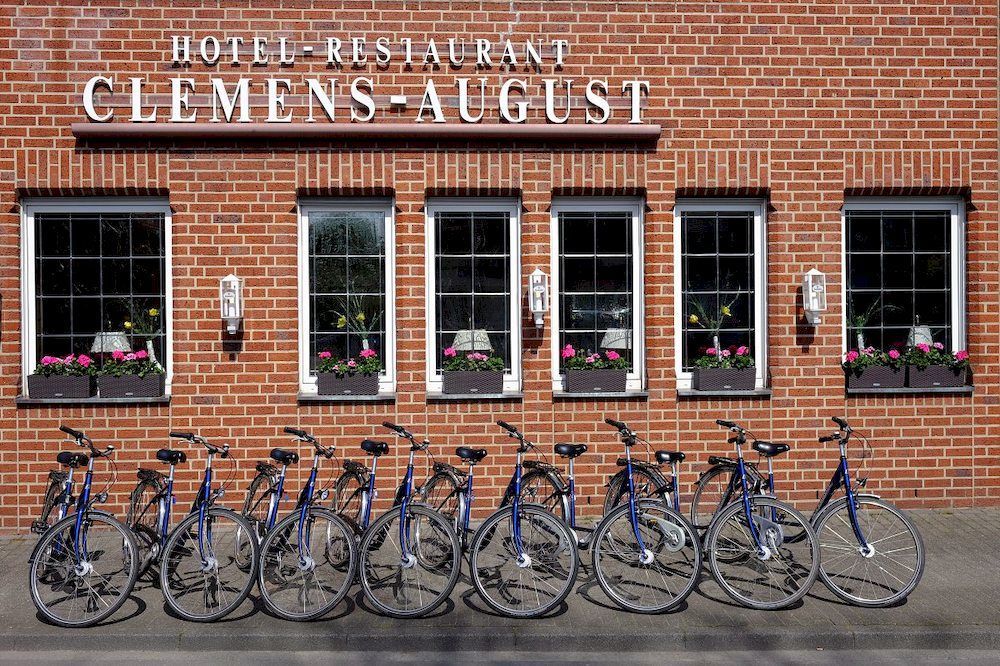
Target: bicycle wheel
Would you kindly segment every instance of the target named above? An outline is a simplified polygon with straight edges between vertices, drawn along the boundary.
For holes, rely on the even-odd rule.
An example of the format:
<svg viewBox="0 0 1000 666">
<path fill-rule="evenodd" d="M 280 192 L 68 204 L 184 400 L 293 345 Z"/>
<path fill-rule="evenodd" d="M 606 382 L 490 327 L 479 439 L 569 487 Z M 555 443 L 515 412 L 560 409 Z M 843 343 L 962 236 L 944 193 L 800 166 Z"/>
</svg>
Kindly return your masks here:
<svg viewBox="0 0 1000 666">
<path fill-rule="evenodd" d="M 538 469 L 530 471 L 523 475 L 521 483 L 520 503 L 525 504 L 533 504 L 543 507 L 563 520 L 568 521 L 567 515 L 562 493 L 550 475 Z"/>
<path fill-rule="evenodd" d="M 536 505 L 521 505 L 520 509 L 519 526 L 523 554 L 519 556 L 514 537 L 512 516 L 514 507 L 502 508 L 489 516 L 477 532 L 470 548 L 470 565 L 472 582 L 480 597 L 495 611 L 509 617 L 538 617 L 550 612 L 565 600 L 574 585 L 579 565 L 575 537 L 563 520 Z"/>
<path fill-rule="evenodd" d="M 460 518 L 457 514 L 459 505 L 459 488 L 452 476 L 446 473 L 437 473 L 422 487 L 421 502 L 430 508 L 437 511 L 452 521 L 453 527 L 457 529 L 457 523 Z"/>
<path fill-rule="evenodd" d="M 151 479 L 143 479 L 137 485 L 130 495 L 130 502 L 126 520 L 126 524 L 131 528 L 135 536 L 139 555 L 139 575 L 143 576 L 149 571 L 158 554 L 160 542 L 159 507 L 158 496 L 162 489 L 161 485 Z"/>
<path fill-rule="evenodd" d="M 721 465 L 716 465 L 703 474 L 697 483 L 690 510 L 690 522 L 696 529 L 707 530 L 716 514 L 737 497 L 741 491 L 738 478 L 733 477 L 739 473 L 735 466 Z M 752 467 L 747 465 L 747 480 L 749 485 L 753 487 L 760 477 Z"/>
<path fill-rule="evenodd" d="M 651 471 L 641 467 L 633 466 L 633 481 L 636 499 L 654 499 L 666 504 L 662 495 L 657 494 L 657 490 L 665 485 L 665 479 L 659 478 Z M 628 493 L 628 487 L 627 476 L 623 473 L 618 473 L 609 485 L 604 502 L 604 515 L 608 514 L 618 506 L 627 501 Z"/>
<path fill-rule="evenodd" d="M 39 612 L 49 621 L 62 627 L 87 627 L 98 623 L 115 613 L 131 594 L 138 574 L 138 556 L 134 538 L 130 530 L 109 515 L 88 511 L 82 518 L 80 533 L 76 535 L 76 515 L 69 516 L 58 522 L 40 538 L 29 560 L 29 585 L 32 600 Z"/>
<path fill-rule="evenodd" d="M 607 595 L 622 608 L 640 613 L 658 613 L 668 611 L 683 602 L 695 588 L 700 573 L 702 561 L 699 538 L 695 530 L 683 516 L 654 499 L 638 502 L 636 511 L 638 531 L 645 549 L 640 548 L 633 529 L 628 503 L 621 505 L 603 519 L 595 531 L 591 547 L 593 564 L 599 583 Z"/>
<path fill-rule="evenodd" d="M 234 610 L 244 601 L 255 583 L 259 550 L 256 540 L 250 542 L 254 563 L 248 568 L 240 564 L 237 536 L 241 530 L 248 531 L 252 529 L 246 519 L 231 510 L 213 506 L 206 510 L 203 524 L 197 512 L 188 515 L 172 532 L 164 548 L 160 566 L 160 584 L 165 600 L 172 610 L 184 619 L 197 622 L 206 622 L 220 619 Z"/>
<path fill-rule="evenodd" d="M 841 499 L 827 507 L 817 520 L 815 528 L 821 551 L 820 576 L 825 585 L 837 596 L 848 603 L 865 607 L 884 607 L 894 605 L 907 597 L 916 587 L 922 575 L 925 561 L 923 542 L 916 527 L 909 518 L 892 505 L 874 497 L 857 497 L 855 511 L 859 527 L 869 547 L 867 551 L 861 548 L 855 535 L 846 498 Z"/>
<path fill-rule="evenodd" d="M 354 526 L 356 530 L 361 530 L 362 497 L 367 484 L 360 474 L 352 471 L 344 471 L 335 483 L 331 505 L 331 509 Z"/>
<path fill-rule="evenodd" d="M 706 534 L 705 549 L 713 576 L 727 594 L 742 605 L 755 609 L 769 610 L 787 607 L 803 597 L 815 581 L 819 568 L 819 547 L 813 530 L 806 519 L 792 507 L 770 497 L 754 496 L 750 499 L 755 530 L 759 533 L 764 552 L 759 552 L 741 500 L 731 503 L 720 512 Z M 805 538 L 789 539 L 786 534 L 803 534 Z"/>
<path fill-rule="evenodd" d="M 252 566 L 254 561 L 254 554 L 251 541 L 259 544 L 265 535 L 271 496 L 273 491 L 273 481 L 270 475 L 263 473 L 258 473 L 252 481 L 248 489 L 241 513 L 251 527 L 250 531 L 238 530 L 236 537 L 236 549 L 238 563 L 245 568 Z"/>
<path fill-rule="evenodd" d="M 400 528 L 401 510 L 393 509 L 378 518 L 364 534 L 359 549 L 360 578 L 366 599 L 380 612 L 391 617 L 404 618 L 423 616 L 432 611 L 447 599 L 456 584 L 460 572 L 461 554 L 458 539 L 448 520 L 428 507 L 410 504 L 406 509 L 405 524 Z M 400 539 L 401 533 L 407 544 L 408 557 L 404 559 Z"/>
<path fill-rule="evenodd" d="M 259 588 L 265 604 L 273 613 L 286 620 L 304 621 L 321 617 L 334 608 L 347 594 L 353 581 L 356 558 L 355 536 L 353 531 L 344 520 L 328 509 L 311 506 L 306 515 L 306 521 L 300 530 L 301 514 L 297 511 L 279 522 L 268 534 L 261 547 L 261 564 L 259 572 Z"/>
<path fill-rule="evenodd" d="M 48 474 L 50 482 L 45 494 L 38 520 L 34 521 L 32 525 L 32 531 L 39 534 L 42 534 L 51 527 L 54 517 L 53 512 L 65 489 L 66 478 L 64 472 L 53 471 Z"/>
</svg>

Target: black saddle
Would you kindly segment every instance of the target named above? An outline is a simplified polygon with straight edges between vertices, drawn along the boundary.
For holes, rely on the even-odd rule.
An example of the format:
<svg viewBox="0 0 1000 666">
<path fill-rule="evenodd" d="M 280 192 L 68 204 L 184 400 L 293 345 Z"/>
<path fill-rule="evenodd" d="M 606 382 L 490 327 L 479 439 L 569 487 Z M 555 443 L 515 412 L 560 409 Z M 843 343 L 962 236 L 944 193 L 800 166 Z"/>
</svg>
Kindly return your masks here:
<svg viewBox="0 0 1000 666">
<path fill-rule="evenodd" d="M 373 456 L 378 457 L 388 452 L 389 448 L 388 444 L 385 442 L 366 439 L 361 442 L 361 449 Z"/>
<path fill-rule="evenodd" d="M 678 452 L 659 450 L 656 453 L 656 458 L 657 462 L 662 464 L 667 463 L 672 464 L 684 461 L 686 455 L 682 452 Z"/>
<path fill-rule="evenodd" d="M 752 445 L 753 449 L 763 456 L 768 457 L 778 456 L 790 450 L 790 446 L 788 444 L 757 440 Z"/>
<path fill-rule="evenodd" d="M 176 465 L 185 462 L 187 458 L 185 453 L 183 451 L 166 449 L 159 449 L 156 454 L 156 459 L 171 465 Z"/>
<path fill-rule="evenodd" d="M 57 462 L 62 465 L 73 468 L 86 466 L 88 462 L 88 457 L 86 454 L 74 451 L 62 451 L 57 456 Z"/>
<path fill-rule="evenodd" d="M 270 458 L 274 460 L 280 464 L 285 466 L 294 464 L 299 461 L 299 457 L 298 453 L 284 449 L 276 448 L 270 452 Z"/>
<path fill-rule="evenodd" d="M 472 464 L 478 463 L 485 458 L 488 453 L 486 449 L 474 449 L 466 447 L 458 447 L 456 450 L 456 455 L 460 458 Z"/>
<path fill-rule="evenodd" d="M 554 446 L 555 453 L 563 457 L 570 458 L 574 458 L 579 456 L 586 452 L 588 447 L 586 445 L 578 444 L 559 443 Z"/>
</svg>

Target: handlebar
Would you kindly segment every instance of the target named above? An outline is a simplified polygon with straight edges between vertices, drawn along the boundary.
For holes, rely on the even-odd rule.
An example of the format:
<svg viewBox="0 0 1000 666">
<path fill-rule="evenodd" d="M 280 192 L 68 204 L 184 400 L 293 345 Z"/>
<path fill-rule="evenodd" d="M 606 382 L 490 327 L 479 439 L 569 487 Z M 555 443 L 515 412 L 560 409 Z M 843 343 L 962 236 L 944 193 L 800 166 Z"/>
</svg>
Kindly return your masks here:
<svg viewBox="0 0 1000 666">
<path fill-rule="evenodd" d="M 499 420 L 495 422 L 498 426 L 507 431 L 511 435 L 516 437 L 520 437 L 521 433 L 513 426 L 502 420 Z"/>
<path fill-rule="evenodd" d="M 86 439 L 85 435 L 81 432 L 68 427 L 64 425 L 60 425 L 59 428 L 61 431 L 73 437 L 78 440 Z"/>
<path fill-rule="evenodd" d="M 220 454 L 222 458 L 229 458 L 229 445 L 218 446 L 210 443 L 203 437 L 194 433 L 188 432 L 170 431 L 169 436 L 175 438 L 184 439 L 192 443 L 203 445 L 211 454 Z"/>
<path fill-rule="evenodd" d="M 91 453 L 91 457 L 105 457 L 111 454 L 115 449 L 115 445 L 110 445 L 102 450 L 98 450 L 90 439 L 82 432 L 68 427 L 64 425 L 60 425 L 59 430 L 69 435 L 75 439 L 78 446 L 87 447 Z"/>
<path fill-rule="evenodd" d="M 740 427 L 733 421 L 723 420 L 718 419 L 715 421 L 717 425 L 730 429 L 735 429 Z"/>
<path fill-rule="evenodd" d="M 819 437 L 818 440 L 821 443 L 825 443 L 833 441 L 837 441 L 840 439 L 839 434 L 833 434 L 835 435 L 823 436 Z"/>
<path fill-rule="evenodd" d="M 605 423 L 621 431 L 628 430 L 626 423 L 609 418 L 605 418 Z"/>
<path fill-rule="evenodd" d="M 401 435 L 407 431 L 403 427 L 388 421 L 383 421 L 382 426 L 397 433 Z"/>
<path fill-rule="evenodd" d="M 847 421 L 839 417 L 834 416 L 830 419 L 836 424 L 843 430 L 849 429 L 849 425 L 848 425 Z"/>
</svg>

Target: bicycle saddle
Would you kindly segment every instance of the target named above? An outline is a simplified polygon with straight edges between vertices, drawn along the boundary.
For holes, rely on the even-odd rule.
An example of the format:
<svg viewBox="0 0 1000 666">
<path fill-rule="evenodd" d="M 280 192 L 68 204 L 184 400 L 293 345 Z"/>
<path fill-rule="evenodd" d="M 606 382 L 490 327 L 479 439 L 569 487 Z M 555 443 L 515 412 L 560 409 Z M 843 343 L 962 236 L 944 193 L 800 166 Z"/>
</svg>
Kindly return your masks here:
<svg viewBox="0 0 1000 666">
<path fill-rule="evenodd" d="M 86 466 L 88 461 L 88 455 L 74 451 L 62 451 L 57 456 L 57 461 L 59 464 L 73 468 Z"/>
<path fill-rule="evenodd" d="M 670 464 L 682 462 L 685 458 L 685 454 L 682 452 L 675 452 L 662 450 L 658 450 L 656 453 L 656 459 L 659 464 L 668 463 Z"/>
<path fill-rule="evenodd" d="M 777 456 L 790 450 L 790 446 L 788 444 L 780 443 L 775 443 L 761 440 L 757 440 L 752 445 L 753 449 L 763 456 L 768 457 Z"/>
<path fill-rule="evenodd" d="M 570 458 L 578 457 L 587 451 L 587 446 L 580 444 L 559 443 L 554 446 L 555 453 L 563 457 Z"/>
<path fill-rule="evenodd" d="M 380 456 L 388 452 L 389 445 L 385 442 L 366 439 L 361 442 L 361 449 L 370 454 L 376 457 Z"/>
<path fill-rule="evenodd" d="M 460 458 L 473 464 L 480 462 L 488 453 L 486 449 L 474 449 L 466 447 L 458 447 L 456 450 L 456 455 Z"/>
<path fill-rule="evenodd" d="M 169 464 L 174 465 L 185 462 L 187 458 L 185 453 L 183 451 L 166 449 L 159 449 L 156 454 L 156 459 Z"/>
<path fill-rule="evenodd" d="M 299 457 L 298 453 L 284 449 L 276 448 L 270 452 L 270 458 L 282 465 L 289 465 L 297 463 L 299 461 Z"/>
</svg>

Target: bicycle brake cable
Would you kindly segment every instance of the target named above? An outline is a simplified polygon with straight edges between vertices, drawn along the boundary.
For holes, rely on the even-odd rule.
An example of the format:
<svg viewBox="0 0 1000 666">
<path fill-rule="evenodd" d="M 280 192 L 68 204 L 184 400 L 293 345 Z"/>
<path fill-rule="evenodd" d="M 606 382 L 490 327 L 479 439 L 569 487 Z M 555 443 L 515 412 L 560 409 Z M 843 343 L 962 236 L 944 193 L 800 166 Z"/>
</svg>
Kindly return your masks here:
<svg viewBox="0 0 1000 666">
<path fill-rule="evenodd" d="M 654 461 L 655 455 L 653 449 L 649 441 L 642 437 L 635 435 L 636 439 L 644 444 L 649 455 L 650 462 Z"/>
</svg>

